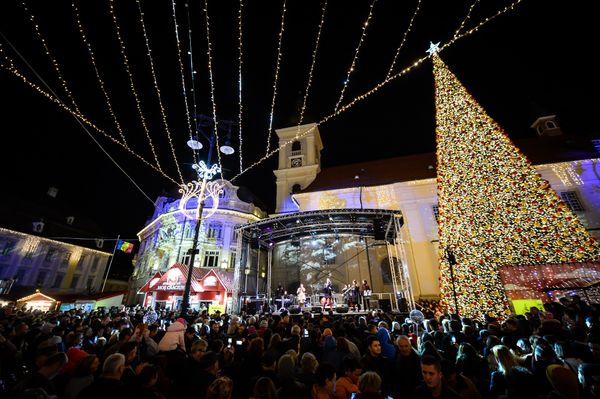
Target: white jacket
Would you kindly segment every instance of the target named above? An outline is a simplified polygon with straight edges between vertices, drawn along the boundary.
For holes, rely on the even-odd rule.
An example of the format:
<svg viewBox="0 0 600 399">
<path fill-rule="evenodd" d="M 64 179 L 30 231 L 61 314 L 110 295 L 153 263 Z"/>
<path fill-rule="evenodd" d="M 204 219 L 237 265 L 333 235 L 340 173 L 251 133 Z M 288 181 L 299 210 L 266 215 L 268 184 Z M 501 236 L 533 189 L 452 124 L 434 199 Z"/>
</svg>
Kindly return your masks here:
<svg viewBox="0 0 600 399">
<path fill-rule="evenodd" d="M 164 336 L 159 343 L 158 348 L 159 350 L 164 352 L 178 349 L 178 346 L 181 350 L 185 351 L 185 343 L 184 336 L 186 328 L 181 322 L 176 321 L 168 327 L 167 331 Z"/>
</svg>

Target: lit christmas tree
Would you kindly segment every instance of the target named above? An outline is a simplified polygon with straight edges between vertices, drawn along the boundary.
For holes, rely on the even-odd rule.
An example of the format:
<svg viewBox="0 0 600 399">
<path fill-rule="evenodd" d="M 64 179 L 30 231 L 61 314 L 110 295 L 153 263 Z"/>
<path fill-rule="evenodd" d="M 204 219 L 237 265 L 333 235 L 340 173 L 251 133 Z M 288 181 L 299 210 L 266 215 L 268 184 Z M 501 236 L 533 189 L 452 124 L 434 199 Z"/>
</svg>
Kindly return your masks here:
<svg viewBox="0 0 600 399">
<path fill-rule="evenodd" d="M 436 53 L 437 48 L 432 44 L 435 84 L 439 221 L 441 275 L 440 282 L 443 307 L 454 313 L 457 309 L 461 316 L 480 318 L 486 314 L 501 318 L 509 313 L 509 305 L 499 273 L 501 265 L 556 264 L 570 262 L 580 262 L 600 259 L 600 246 L 521 152 L 514 145 L 501 128 L 485 111 L 451 72 Z"/>
</svg>

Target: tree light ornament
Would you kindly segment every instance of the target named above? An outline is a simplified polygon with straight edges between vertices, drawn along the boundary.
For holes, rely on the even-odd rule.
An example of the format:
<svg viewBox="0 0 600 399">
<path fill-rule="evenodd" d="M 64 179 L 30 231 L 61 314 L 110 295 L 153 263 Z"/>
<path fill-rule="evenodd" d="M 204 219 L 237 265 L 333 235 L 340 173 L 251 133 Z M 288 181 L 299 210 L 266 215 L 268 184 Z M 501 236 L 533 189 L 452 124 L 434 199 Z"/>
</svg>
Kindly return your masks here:
<svg viewBox="0 0 600 399">
<path fill-rule="evenodd" d="M 440 287 L 443 307 L 464 317 L 481 318 L 486 314 L 502 318 L 509 314 L 509 303 L 500 273 L 503 266 L 511 266 L 577 263 L 600 260 L 600 246 L 544 179 L 514 145 L 498 124 L 490 117 L 446 66 L 437 53 L 439 44 L 431 44 L 430 51 L 434 63 L 436 119 L 440 254 Z M 456 262 L 445 252 L 452 251 Z"/>
</svg>

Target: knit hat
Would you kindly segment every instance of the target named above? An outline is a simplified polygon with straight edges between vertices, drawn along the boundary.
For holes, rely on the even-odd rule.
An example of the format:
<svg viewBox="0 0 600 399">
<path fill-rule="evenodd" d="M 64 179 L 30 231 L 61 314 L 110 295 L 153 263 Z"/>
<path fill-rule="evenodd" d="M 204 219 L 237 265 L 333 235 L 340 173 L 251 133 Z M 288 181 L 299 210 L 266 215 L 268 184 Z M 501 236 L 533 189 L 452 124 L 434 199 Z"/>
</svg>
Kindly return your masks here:
<svg viewBox="0 0 600 399">
<path fill-rule="evenodd" d="M 79 349 L 75 347 L 70 347 L 66 353 L 68 359 L 67 363 L 61 371 L 63 373 L 72 374 L 77 366 L 80 360 L 88 356 L 88 353 L 83 350 Z"/>
<path fill-rule="evenodd" d="M 560 365 L 552 364 L 546 368 L 546 375 L 554 390 L 563 396 L 569 398 L 579 398 L 578 387 L 578 380 L 576 375 L 569 369 Z"/>
<path fill-rule="evenodd" d="M 181 317 L 176 320 L 176 321 L 184 325 L 184 326 L 187 325 L 187 321 L 183 318 L 181 318 Z"/>
</svg>

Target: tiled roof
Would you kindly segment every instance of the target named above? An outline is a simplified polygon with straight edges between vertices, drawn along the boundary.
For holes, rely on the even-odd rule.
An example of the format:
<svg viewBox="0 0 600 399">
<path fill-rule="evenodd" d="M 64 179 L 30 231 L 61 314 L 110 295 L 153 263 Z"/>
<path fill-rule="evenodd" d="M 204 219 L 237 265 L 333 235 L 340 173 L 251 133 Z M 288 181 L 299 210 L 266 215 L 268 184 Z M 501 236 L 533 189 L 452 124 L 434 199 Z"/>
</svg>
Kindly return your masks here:
<svg viewBox="0 0 600 399">
<path fill-rule="evenodd" d="M 312 192 L 353 187 L 385 185 L 394 183 L 432 178 L 436 178 L 436 156 L 434 152 L 426 153 L 332 167 L 322 169 L 314 181 L 302 192 Z M 580 160 L 600 157 L 594 148 L 589 137 L 560 135 L 553 137 L 535 137 L 518 140 L 514 143 L 528 159 L 535 165 Z"/>
</svg>

